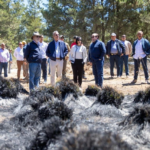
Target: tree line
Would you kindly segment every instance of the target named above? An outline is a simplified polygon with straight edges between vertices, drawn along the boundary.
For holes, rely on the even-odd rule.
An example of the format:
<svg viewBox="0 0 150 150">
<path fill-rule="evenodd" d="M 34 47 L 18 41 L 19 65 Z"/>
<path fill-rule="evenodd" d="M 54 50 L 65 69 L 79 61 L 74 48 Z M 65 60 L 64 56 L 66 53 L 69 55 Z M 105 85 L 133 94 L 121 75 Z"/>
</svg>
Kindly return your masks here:
<svg viewBox="0 0 150 150">
<path fill-rule="evenodd" d="M 47 0 L 47 3 L 42 7 L 42 0 L 28 0 L 27 6 L 23 4 L 24 0 L 0 0 L 0 42 L 5 42 L 8 48 L 15 48 L 19 41 L 25 40 L 30 43 L 31 39 L 31 36 L 34 31 L 37 31 L 45 35 L 45 41 L 48 42 L 52 39 L 52 33 L 54 30 L 58 30 L 60 34 L 65 35 L 66 41 L 71 43 L 73 35 L 78 35 L 82 37 L 84 45 L 88 46 L 91 41 L 91 33 L 95 32 L 99 33 L 101 40 L 106 43 L 110 38 L 110 34 L 114 31 L 117 35 L 117 38 L 121 39 L 120 38 L 122 34 L 126 34 L 128 39 L 132 42 L 135 40 L 137 31 L 141 29 L 144 33 L 144 37 L 150 40 L 149 32 L 150 28 L 150 0 Z"/>
</svg>

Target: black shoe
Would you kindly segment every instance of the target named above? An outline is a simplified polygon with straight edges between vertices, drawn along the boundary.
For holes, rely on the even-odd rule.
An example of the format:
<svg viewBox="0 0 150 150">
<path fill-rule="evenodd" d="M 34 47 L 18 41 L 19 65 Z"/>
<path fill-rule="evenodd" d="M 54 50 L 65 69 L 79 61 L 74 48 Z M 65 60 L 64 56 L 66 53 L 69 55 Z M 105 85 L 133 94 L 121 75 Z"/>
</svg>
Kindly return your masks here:
<svg viewBox="0 0 150 150">
<path fill-rule="evenodd" d="M 87 79 L 87 77 L 83 76 L 82 77 L 83 79 Z"/>
</svg>

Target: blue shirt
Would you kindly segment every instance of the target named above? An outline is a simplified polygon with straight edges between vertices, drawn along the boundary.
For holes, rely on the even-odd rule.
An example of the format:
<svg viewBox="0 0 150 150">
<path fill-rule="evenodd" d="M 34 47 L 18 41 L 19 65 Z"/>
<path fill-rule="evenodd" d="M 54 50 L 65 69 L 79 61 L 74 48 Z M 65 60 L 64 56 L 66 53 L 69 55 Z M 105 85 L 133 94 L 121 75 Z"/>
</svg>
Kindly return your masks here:
<svg viewBox="0 0 150 150">
<path fill-rule="evenodd" d="M 125 47 L 125 41 L 122 41 L 122 42 Z"/>
<path fill-rule="evenodd" d="M 10 60 L 9 60 L 11 63 L 12 59 L 12 54 L 10 53 L 9 52 L 10 56 Z"/>
<path fill-rule="evenodd" d="M 117 46 L 116 45 L 116 41 L 111 41 L 111 53 L 115 54 L 118 53 Z"/>
</svg>

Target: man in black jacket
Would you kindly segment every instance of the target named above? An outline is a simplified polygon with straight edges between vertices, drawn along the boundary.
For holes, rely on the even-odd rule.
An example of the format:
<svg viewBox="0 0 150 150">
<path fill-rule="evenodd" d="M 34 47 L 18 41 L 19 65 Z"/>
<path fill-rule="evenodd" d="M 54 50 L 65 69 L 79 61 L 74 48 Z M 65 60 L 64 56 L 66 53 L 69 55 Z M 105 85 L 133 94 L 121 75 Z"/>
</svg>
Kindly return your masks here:
<svg viewBox="0 0 150 150">
<path fill-rule="evenodd" d="M 112 40 L 108 41 L 106 48 L 106 54 L 109 58 L 110 56 L 110 72 L 112 79 L 114 76 L 114 70 L 113 72 L 114 68 L 114 62 L 116 62 L 117 70 L 117 77 L 120 77 L 120 57 L 124 55 L 125 49 L 125 48 L 121 41 L 117 39 L 116 40 L 116 35 L 117 34 L 113 33 L 111 35 L 111 39 Z"/>
<path fill-rule="evenodd" d="M 30 74 L 29 81 L 30 79 L 29 83 L 29 87 L 31 91 L 32 90 L 39 86 L 39 82 L 41 74 L 41 70 L 42 56 L 42 50 L 41 52 L 39 45 L 40 47 L 39 43 L 41 35 L 37 32 L 34 32 L 32 38 L 31 37 L 32 41 L 33 42 L 30 42 L 27 46 L 25 50 L 24 57 L 28 62 L 29 64 L 29 76 Z"/>
</svg>

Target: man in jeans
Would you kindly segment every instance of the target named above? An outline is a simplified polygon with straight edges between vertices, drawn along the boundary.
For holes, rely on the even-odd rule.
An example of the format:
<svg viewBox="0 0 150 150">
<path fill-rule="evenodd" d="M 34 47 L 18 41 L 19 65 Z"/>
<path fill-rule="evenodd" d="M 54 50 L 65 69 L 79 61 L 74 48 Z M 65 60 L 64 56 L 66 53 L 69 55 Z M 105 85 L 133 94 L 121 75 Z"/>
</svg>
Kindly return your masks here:
<svg viewBox="0 0 150 150">
<path fill-rule="evenodd" d="M 6 48 L 5 50 L 5 43 L 3 43 L 1 44 L 0 55 L 0 77 L 2 73 L 2 69 L 4 69 L 4 77 L 7 77 L 8 76 L 7 73 L 8 62 L 10 58 L 9 52 Z"/>
<path fill-rule="evenodd" d="M 11 69 L 12 61 L 12 50 L 10 48 L 9 52 L 10 58 L 9 62 L 8 66 L 9 64 L 8 69 L 8 73 L 11 73 Z"/>
<path fill-rule="evenodd" d="M 47 82 L 47 59 L 46 52 L 48 44 L 43 41 L 44 36 L 42 35 L 41 34 L 40 43 L 40 48 L 42 52 L 42 62 L 41 66 L 42 72 L 42 76 L 44 80 L 44 82 L 42 83 L 46 84 Z"/>
<path fill-rule="evenodd" d="M 129 75 L 128 64 L 128 57 L 131 55 L 132 51 L 132 44 L 128 41 L 126 39 L 126 35 L 122 35 L 122 42 L 125 47 L 125 53 L 122 57 L 121 55 L 120 62 L 121 63 L 120 66 L 121 64 L 120 71 L 120 76 L 122 76 L 123 70 L 123 61 L 125 65 L 126 77 L 130 76 Z"/>
<path fill-rule="evenodd" d="M 111 78 L 115 77 L 114 76 L 114 64 L 116 61 L 117 71 L 117 77 L 120 77 L 120 57 L 124 55 L 125 49 L 125 48 L 121 41 L 117 39 L 116 40 L 116 35 L 117 34 L 113 33 L 111 35 L 111 39 L 112 40 L 108 41 L 106 48 L 107 52 L 106 53 L 109 58 L 110 56 L 110 70 Z"/>
<path fill-rule="evenodd" d="M 32 38 L 31 36 L 32 42 L 30 42 L 27 46 L 25 50 L 24 57 L 28 62 L 29 64 L 29 85 L 30 91 L 36 89 L 34 88 L 39 87 L 39 82 L 41 74 L 41 70 L 42 56 L 42 52 L 41 52 L 39 44 L 41 36 L 38 32 L 34 32 Z"/>
<path fill-rule="evenodd" d="M 90 45 L 89 52 L 89 61 L 92 66 L 93 70 L 93 73 L 95 77 L 95 84 L 101 88 L 103 87 L 103 70 L 104 60 L 104 56 L 106 52 L 105 44 L 101 41 L 97 40 L 99 39 L 99 35 L 97 33 L 93 33 L 91 39 L 92 37 L 92 44 Z"/>
<path fill-rule="evenodd" d="M 149 78 L 147 64 L 147 57 L 150 53 L 150 44 L 148 40 L 144 38 L 143 37 L 143 33 L 142 31 L 138 31 L 137 36 L 137 40 L 134 41 L 133 46 L 133 54 L 132 54 L 134 61 L 134 80 L 132 82 L 133 84 L 137 82 L 138 75 L 140 64 L 141 61 L 143 69 L 144 70 L 145 78 L 145 83 L 149 83 Z"/>
</svg>

